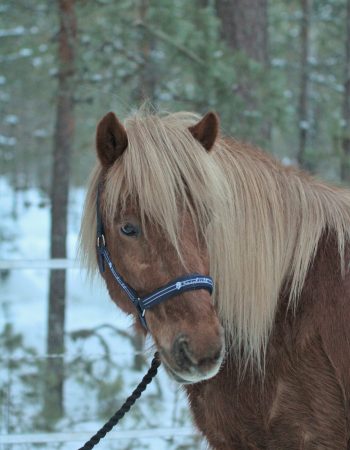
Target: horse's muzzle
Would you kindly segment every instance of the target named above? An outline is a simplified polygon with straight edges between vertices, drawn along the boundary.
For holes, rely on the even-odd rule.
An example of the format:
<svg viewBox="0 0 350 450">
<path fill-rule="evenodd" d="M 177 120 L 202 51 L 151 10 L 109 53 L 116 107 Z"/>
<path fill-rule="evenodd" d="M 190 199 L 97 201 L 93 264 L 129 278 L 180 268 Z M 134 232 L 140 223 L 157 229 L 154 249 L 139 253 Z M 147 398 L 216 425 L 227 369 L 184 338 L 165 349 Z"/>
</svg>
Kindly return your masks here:
<svg viewBox="0 0 350 450">
<path fill-rule="evenodd" d="M 221 335 L 217 341 L 206 346 L 205 351 L 196 351 L 194 346 L 186 335 L 180 334 L 174 340 L 171 350 L 168 352 L 161 348 L 161 353 L 162 359 L 167 370 L 174 379 L 180 383 L 185 384 L 190 384 L 199 382 L 213 377 L 218 373 L 224 357 L 225 349 L 224 339 Z"/>
</svg>

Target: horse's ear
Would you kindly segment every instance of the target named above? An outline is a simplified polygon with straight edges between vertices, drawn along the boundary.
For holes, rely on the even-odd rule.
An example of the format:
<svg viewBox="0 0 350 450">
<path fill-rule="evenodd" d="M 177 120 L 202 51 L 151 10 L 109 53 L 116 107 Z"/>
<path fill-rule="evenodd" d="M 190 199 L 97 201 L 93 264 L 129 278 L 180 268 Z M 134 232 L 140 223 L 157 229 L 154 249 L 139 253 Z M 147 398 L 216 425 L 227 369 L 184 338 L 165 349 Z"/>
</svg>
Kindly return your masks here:
<svg viewBox="0 0 350 450">
<path fill-rule="evenodd" d="M 128 144 L 127 134 L 125 129 L 113 112 L 109 112 L 102 118 L 97 127 L 96 138 L 96 144 L 97 154 L 102 165 L 106 168 L 110 167 L 122 154 L 125 150 Z"/>
<path fill-rule="evenodd" d="M 201 143 L 204 148 L 208 151 L 210 151 L 214 144 L 218 134 L 219 130 L 219 119 L 216 113 L 212 112 L 208 112 L 198 123 L 190 127 L 189 130 L 195 139 Z"/>
</svg>

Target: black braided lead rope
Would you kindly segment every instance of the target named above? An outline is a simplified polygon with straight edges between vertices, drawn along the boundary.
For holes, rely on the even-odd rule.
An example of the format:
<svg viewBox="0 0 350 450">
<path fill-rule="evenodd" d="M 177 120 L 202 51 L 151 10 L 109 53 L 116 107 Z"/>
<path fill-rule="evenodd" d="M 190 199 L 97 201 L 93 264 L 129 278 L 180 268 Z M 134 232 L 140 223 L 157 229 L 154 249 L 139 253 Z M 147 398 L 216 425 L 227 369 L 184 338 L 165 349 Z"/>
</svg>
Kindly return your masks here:
<svg viewBox="0 0 350 450">
<path fill-rule="evenodd" d="M 99 441 L 105 437 L 107 433 L 111 431 L 114 426 L 116 426 L 119 421 L 130 409 L 136 401 L 146 389 L 148 385 L 153 379 L 156 375 L 159 367 L 161 363 L 158 352 L 156 352 L 153 357 L 151 365 L 148 371 L 145 375 L 142 380 L 130 396 L 126 400 L 120 409 L 110 418 L 106 424 L 81 447 L 77 450 L 90 450 L 94 448 L 99 442 Z"/>
</svg>

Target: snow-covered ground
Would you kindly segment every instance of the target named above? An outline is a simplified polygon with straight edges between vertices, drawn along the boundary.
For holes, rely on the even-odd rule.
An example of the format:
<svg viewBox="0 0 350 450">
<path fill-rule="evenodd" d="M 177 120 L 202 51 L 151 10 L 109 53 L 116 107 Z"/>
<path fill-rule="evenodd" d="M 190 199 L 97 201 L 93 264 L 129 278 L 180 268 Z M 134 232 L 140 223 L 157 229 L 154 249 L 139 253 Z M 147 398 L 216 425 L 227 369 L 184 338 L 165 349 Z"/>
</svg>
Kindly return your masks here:
<svg viewBox="0 0 350 450">
<path fill-rule="evenodd" d="M 146 365 L 141 372 L 132 369 L 135 351 L 133 344 L 131 322 L 110 301 L 101 281 L 88 282 L 84 269 L 74 268 L 68 270 L 66 332 L 66 351 L 63 356 L 66 364 L 67 378 L 65 385 L 65 416 L 56 427 L 55 433 L 87 432 L 94 433 L 103 422 L 104 410 L 117 409 L 138 383 L 146 370 Z M 47 308 L 48 270 L 29 268 L 0 272 L 0 336 L 10 324 L 12 335 L 19 334 L 22 340 L 15 343 L 12 347 L 0 348 L 0 434 L 40 433 L 40 413 L 42 405 L 42 385 L 43 361 L 47 361 L 45 353 Z M 139 440 L 138 430 L 153 428 L 183 428 L 185 435 L 192 432 L 185 396 L 177 384 L 171 381 L 161 368 L 159 374 L 129 415 L 125 417 L 117 429 L 132 430 L 134 437 L 99 444 L 99 449 L 197 449 L 203 446 L 193 432 L 193 436 L 157 437 L 157 431 Z M 47 200 L 35 189 L 17 193 L 17 201 L 14 207 L 14 192 L 4 179 L 0 178 L 1 219 L 0 260 L 26 260 L 49 259 L 49 212 Z M 69 212 L 69 231 L 68 246 L 69 258 L 75 258 L 77 239 L 84 194 L 82 188 L 71 193 Z M 0 444 L 0 449 L 9 450 L 43 448 L 70 450 L 76 449 L 80 443 L 12 444 Z M 80 330 L 93 329 L 97 332 L 89 337 L 72 339 Z M 145 353 L 149 362 L 152 356 L 151 342 L 147 342 Z M 15 208 L 17 219 L 13 218 Z"/>
</svg>

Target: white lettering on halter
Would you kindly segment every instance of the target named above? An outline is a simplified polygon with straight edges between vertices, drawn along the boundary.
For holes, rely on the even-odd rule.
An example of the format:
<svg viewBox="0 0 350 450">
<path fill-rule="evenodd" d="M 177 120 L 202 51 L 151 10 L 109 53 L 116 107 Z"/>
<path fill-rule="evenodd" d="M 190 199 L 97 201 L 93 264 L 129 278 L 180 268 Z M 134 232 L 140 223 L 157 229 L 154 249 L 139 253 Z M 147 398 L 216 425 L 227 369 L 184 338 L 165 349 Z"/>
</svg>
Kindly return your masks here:
<svg viewBox="0 0 350 450">
<path fill-rule="evenodd" d="M 176 289 L 179 290 L 180 290 L 182 286 L 186 286 L 193 285 L 201 283 L 210 284 L 208 278 L 201 277 L 197 277 L 192 279 L 181 281 L 183 282 L 177 282 L 176 285 Z"/>
</svg>

